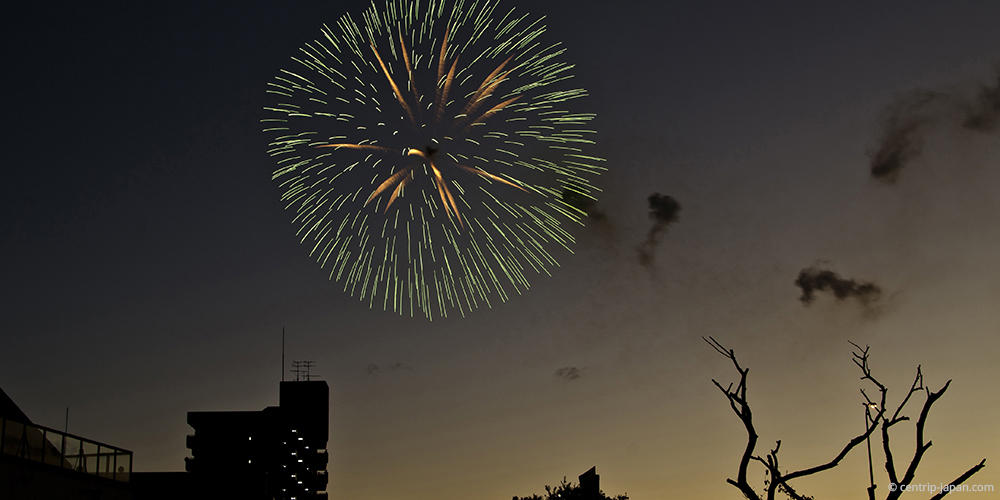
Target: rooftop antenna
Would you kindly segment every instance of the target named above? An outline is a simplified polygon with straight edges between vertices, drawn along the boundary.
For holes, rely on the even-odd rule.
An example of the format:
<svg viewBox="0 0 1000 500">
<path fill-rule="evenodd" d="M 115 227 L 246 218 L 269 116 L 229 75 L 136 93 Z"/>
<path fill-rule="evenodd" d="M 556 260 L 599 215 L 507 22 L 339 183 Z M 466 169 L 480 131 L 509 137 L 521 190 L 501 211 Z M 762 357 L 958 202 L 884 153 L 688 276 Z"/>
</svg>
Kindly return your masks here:
<svg viewBox="0 0 1000 500">
<path fill-rule="evenodd" d="M 315 362 L 311 360 L 293 360 L 292 365 L 293 367 L 291 371 L 295 376 L 295 381 L 307 381 L 311 380 L 311 374 L 310 372 Z"/>
<path fill-rule="evenodd" d="M 285 358 L 285 328 L 283 325 L 282 332 L 281 357 L 281 381 L 284 382 L 285 380 L 285 370 L 284 366 Z"/>
<path fill-rule="evenodd" d="M 65 417 L 64 426 L 64 433 L 68 434 L 68 430 L 69 412 L 70 408 L 66 407 Z"/>
</svg>

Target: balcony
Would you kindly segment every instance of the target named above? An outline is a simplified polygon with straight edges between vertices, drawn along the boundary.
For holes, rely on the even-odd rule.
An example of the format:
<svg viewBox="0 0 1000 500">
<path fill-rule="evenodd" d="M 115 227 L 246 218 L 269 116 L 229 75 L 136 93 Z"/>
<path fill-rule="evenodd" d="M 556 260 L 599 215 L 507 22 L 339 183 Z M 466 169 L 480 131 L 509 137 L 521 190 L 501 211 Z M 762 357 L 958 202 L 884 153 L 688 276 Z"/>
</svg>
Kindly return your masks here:
<svg viewBox="0 0 1000 500">
<path fill-rule="evenodd" d="M 39 463 L 122 482 L 129 482 L 131 477 L 133 452 L 46 427 L 0 417 L 0 454 Z"/>
</svg>

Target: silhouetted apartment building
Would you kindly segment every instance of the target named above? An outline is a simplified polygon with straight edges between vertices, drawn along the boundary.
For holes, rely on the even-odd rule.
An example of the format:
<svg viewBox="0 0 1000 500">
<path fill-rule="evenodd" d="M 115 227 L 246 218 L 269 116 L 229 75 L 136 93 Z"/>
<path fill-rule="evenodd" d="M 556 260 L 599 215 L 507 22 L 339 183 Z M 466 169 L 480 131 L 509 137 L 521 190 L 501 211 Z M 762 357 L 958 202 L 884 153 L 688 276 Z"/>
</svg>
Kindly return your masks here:
<svg viewBox="0 0 1000 500">
<path fill-rule="evenodd" d="M 276 499 L 326 499 L 328 451 L 329 389 L 325 381 L 282 381 L 280 385 L 279 406 L 266 408 L 260 411 L 188 412 L 188 423 L 195 431 L 186 438 L 192 456 L 185 459 L 185 468 L 191 474 L 192 484 L 207 498 Z"/>
<path fill-rule="evenodd" d="M 0 500 L 45 500 L 49 499 L 124 500 L 131 499 L 132 452 L 124 449 L 33 423 L 0 388 Z"/>
</svg>

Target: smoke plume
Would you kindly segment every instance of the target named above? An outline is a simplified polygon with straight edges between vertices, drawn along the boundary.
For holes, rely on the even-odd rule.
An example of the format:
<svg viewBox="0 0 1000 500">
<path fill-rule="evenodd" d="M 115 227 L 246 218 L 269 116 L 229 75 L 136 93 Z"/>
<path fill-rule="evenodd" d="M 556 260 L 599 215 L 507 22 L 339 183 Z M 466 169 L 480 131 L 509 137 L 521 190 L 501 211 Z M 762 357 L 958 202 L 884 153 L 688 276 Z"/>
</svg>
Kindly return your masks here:
<svg viewBox="0 0 1000 500">
<path fill-rule="evenodd" d="M 872 156 L 870 171 L 874 179 L 890 184 L 896 182 L 901 170 L 911 161 L 920 155 L 923 147 L 925 129 L 938 120 L 937 105 L 947 100 L 948 96 L 943 93 L 919 90 L 902 96 L 887 108 L 884 120 L 882 136 L 879 147 Z"/>
<path fill-rule="evenodd" d="M 677 221 L 681 206 L 675 199 L 667 195 L 662 195 L 657 192 L 648 197 L 649 209 L 649 217 L 654 221 L 652 226 L 649 230 L 646 238 L 639 246 L 637 250 L 640 264 L 646 267 L 652 266 L 655 258 L 655 252 L 661 237 L 669 225 Z"/>
<path fill-rule="evenodd" d="M 895 183 L 904 168 L 921 154 L 924 142 L 924 135 L 929 128 L 938 125 L 960 126 L 961 129 L 979 132 L 991 132 L 997 129 L 1000 119 L 1000 68 L 998 68 L 995 83 L 980 86 L 978 93 L 971 97 L 961 91 L 944 91 L 918 90 L 902 95 L 888 106 L 885 111 L 879 145 L 871 155 L 870 172 L 874 179 L 889 184 Z"/>
<path fill-rule="evenodd" d="M 601 210 L 596 207 L 596 201 L 592 198 L 586 196 L 576 191 L 568 189 L 563 189 L 561 196 L 563 202 L 587 214 L 588 219 L 595 221 L 602 221 L 606 219 L 606 215 Z"/>
<path fill-rule="evenodd" d="M 968 129 L 983 132 L 989 132 L 997 129 L 998 124 L 1000 124 L 1000 66 L 997 69 L 996 81 L 991 85 L 986 85 L 981 87 L 977 96 L 967 107 L 963 123 L 963 126 Z"/>
<path fill-rule="evenodd" d="M 573 366 L 564 367 L 557 369 L 554 373 L 555 377 L 566 381 L 570 381 L 578 379 L 582 376 L 582 371 L 580 368 Z"/>
<path fill-rule="evenodd" d="M 881 297 L 882 291 L 879 286 L 871 282 L 862 282 L 851 279 L 842 278 L 833 271 L 812 267 L 801 270 L 795 282 L 796 286 L 802 290 L 802 294 L 799 299 L 806 306 L 810 305 L 815 299 L 817 292 L 830 292 L 839 302 L 849 298 L 854 298 L 865 308 L 871 309 Z"/>
</svg>

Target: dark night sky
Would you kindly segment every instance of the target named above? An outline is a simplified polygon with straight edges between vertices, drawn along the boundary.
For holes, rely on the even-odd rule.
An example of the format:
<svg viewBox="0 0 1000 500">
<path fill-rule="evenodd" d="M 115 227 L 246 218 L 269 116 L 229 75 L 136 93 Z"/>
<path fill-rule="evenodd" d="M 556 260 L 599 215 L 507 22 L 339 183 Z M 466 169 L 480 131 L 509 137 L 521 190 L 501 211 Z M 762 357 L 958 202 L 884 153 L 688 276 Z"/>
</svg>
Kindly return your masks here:
<svg viewBox="0 0 1000 500">
<path fill-rule="evenodd" d="M 332 498 L 470 498 L 510 498 L 598 465 L 606 492 L 627 492 L 634 498 L 738 498 L 723 479 L 734 474 L 743 432 L 709 378 L 730 379 L 729 367 L 699 339 L 714 334 L 737 349 L 750 367 L 763 444 L 782 437 L 789 467 L 822 460 L 857 431 L 857 380 L 847 339 L 873 345 L 874 365 L 900 393 L 918 362 L 933 386 L 955 379 L 929 430 L 935 443 L 922 469 L 928 482 L 948 480 L 984 456 L 996 459 L 1000 400 L 989 383 L 998 379 L 1000 273 L 995 250 L 1000 244 L 1000 140 L 995 132 L 972 135 L 941 124 L 928 130 L 922 156 L 890 187 L 868 177 L 868 153 L 877 145 L 881 112 L 898 94 L 918 87 L 970 93 L 991 78 L 1000 59 L 1000 2 L 833 2 L 824 6 L 792 2 L 585 2 L 560 0 L 524 6 L 547 19 L 551 38 L 564 40 L 598 118 L 602 154 L 610 161 L 601 204 L 611 222 L 579 232 L 578 252 L 523 296 L 463 319 L 428 322 L 371 310 L 343 293 L 304 254 L 280 205 L 259 124 L 265 83 L 301 43 L 314 37 L 321 23 L 364 8 L 365 2 L 245 2 L 222 5 L 43 6 L 8 10 L 4 15 L 5 119 L 3 138 L 0 384 L 37 423 L 61 428 L 64 408 L 71 407 L 70 431 L 135 450 L 137 470 L 182 470 L 188 410 L 257 409 L 276 402 L 281 327 L 287 326 L 289 359 L 313 359 L 332 389 L 331 492 Z M 875 319 L 826 298 L 805 309 L 793 284 L 797 271 L 822 259 L 845 274 L 876 280 L 888 290 L 885 310 Z M 645 198 L 656 190 L 682 201 L 681 221 L 664 236 L 652 270 L 637 265 L 634 249 L 649 228 Z M 858 494 L 866 466 L 857 452 L 836 473 L 804 484 L 808 493 L 834 498 Z M 582 377 L 568 381 L 552 375 L 560 367 L 578 367 Z M 1000 484 L 995 467 L 987 467 L 973 482 Z"/>
</svg>

